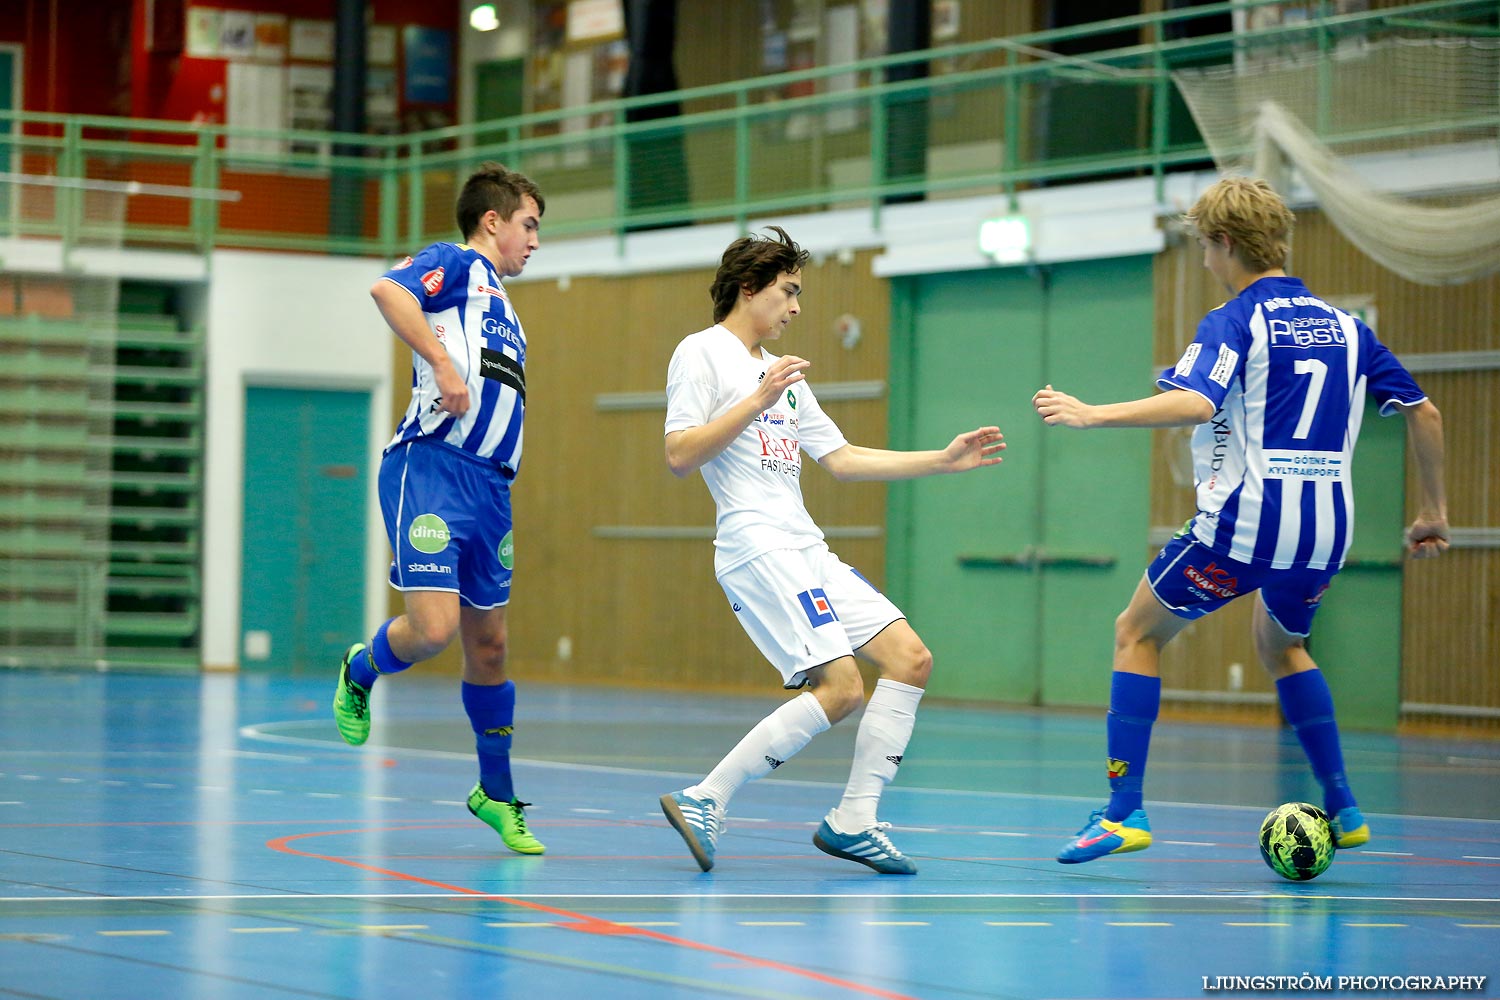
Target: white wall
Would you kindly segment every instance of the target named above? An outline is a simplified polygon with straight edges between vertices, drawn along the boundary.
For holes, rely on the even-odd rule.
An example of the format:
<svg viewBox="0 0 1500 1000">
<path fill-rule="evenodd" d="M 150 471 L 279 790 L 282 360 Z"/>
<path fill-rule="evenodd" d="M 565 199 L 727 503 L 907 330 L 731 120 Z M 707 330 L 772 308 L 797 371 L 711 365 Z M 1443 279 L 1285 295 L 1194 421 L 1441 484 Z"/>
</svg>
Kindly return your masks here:
<svg viewBox="0 0 1500 1000">
<path fill-rule="evenodd" d="M 376 458 L 391 434 L 391 375 L 396 339 L 382 320 L 367 291 L 389 265 L 377 259 L 227 251 L 212 254 L 206 302 L 207 390 L 203 581 L 202 664 L 208 668 L 233 668 L 240 662 L 241 555 L 244 455 L 244 397 L 247 384 L 371 391 L 366 544 L 364 573 L 366 630 L 373 630 L 386 615 L 385 572 L 389 552 L 378 507 L 375 479 Z"/>
</svg>

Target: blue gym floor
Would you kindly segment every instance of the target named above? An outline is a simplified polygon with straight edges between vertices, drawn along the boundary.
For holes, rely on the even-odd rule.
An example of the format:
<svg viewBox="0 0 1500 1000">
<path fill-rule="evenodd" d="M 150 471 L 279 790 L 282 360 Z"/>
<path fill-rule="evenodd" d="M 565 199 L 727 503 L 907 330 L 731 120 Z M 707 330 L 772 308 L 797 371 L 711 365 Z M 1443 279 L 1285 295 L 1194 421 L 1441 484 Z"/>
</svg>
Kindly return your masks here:
<svg viewBox="0 0 1500 1000">
<path fill-rule="evenodd" d="M 372 743 L 359 750 L 341 744 L 328 711 L 333 679 L 30 672 L 0 670 L 0 996 L 65 1000 L 235 1000 L 286 996 L 375 1000 L 763 997 L 1010 998 L 1205 997 L 1222 976 L 1492 976 L 1500 968 L 1500 743 L 1346 734 L 1346 761 L 1375 837 L 1308 884 L 1281 881 L 1259 859 L 1255 833 L 1267 809 L 1289 799 L 1320 801 L 1293 737 L 1273 728 L 1160 722 L 1146 786 L 1156 844 L 1147 852 L 1064 868 L 1053 854 L 1103 799 L 1103 715 L 924 705 L 906 760 L 881 809 L 897 843 L 921 864 L 917 877 L 888 877 L 821 854 L 809 842 L 816 823 L 840 795 L 857 718 L 848 720 L 733 802 L 715 871 L 702 874 L 660 813 L 656 798 L 698 777 L 777 700 L 521 684 L 515 774 L 545 857 L 513 856 L 462 805 L 475 771 L 455 683 L 396 677 L 376 688 Z M 1363 996 L 1407 995 L 1413 988 L 1365 988 Z"/>
</svg>

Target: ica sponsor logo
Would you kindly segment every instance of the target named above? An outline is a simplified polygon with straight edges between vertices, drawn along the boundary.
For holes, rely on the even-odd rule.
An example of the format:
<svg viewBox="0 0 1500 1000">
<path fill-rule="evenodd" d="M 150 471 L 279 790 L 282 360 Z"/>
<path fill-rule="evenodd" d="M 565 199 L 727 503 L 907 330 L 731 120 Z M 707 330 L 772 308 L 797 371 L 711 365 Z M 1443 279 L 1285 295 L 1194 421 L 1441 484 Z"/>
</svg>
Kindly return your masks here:
<svg viewBox="0 0 1500 1000">
<path fill-rule="evenodd" d="M 422 275 L 420 280 L 426 295 L 430 297 L 437 294 L 443 287 L 445 270 L 441 266 Z"/>
<path fill-rule="evenodd" d="M 1238 579 L 1224 569 L 1217 567 L 1216 563 L 1211 562 L 1201 570 L 1193 566 L 1185 567 L 1184 576 L 1198 589 L 1215 596 L 1225 598 L 1231 598 L 1238 595 Z"/>
<path fill-rule="evenodd" d="M 420 515 L 414 519 L 408 531 L 408 540 L 414 549 L 427 554 L 435 554 L 444 550 L 448 545 L 450 538 L 449 526 L 437 515 L 428 513 Z"/>
</svg>

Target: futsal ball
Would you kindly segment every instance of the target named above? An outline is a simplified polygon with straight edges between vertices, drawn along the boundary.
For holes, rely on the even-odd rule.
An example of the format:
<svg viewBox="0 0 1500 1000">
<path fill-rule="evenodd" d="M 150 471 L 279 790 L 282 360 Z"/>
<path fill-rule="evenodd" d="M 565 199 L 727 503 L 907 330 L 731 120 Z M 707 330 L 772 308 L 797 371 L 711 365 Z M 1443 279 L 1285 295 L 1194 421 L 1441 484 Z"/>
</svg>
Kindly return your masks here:
<svg viewBox="0 0 1500 1000">
<path fill-rule="evenodd" d="M 1294 881 L 1304 881 L 1314 879 L 1328 868 L 1334 858 L 1334 843 L 1327 815 L 1320 807 L 1304 802 L 1291 802 L 1280 805 L 1266 816 L 1260 828 L 1259 843 L 1261 855 L 1268 866 L 1283 878 Z"/>
</svg>

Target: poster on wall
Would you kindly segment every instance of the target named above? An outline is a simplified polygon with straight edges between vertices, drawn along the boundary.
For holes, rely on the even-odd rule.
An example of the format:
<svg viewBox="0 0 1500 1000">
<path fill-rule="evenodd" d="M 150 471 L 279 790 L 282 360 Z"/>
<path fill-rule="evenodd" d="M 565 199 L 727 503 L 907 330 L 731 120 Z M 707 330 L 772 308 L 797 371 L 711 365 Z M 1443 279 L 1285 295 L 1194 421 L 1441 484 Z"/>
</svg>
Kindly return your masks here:
<svg viewBox="0 0 1500 1000">
<path fill-rule="evenodd" d="M 254 35 L 255 39 L 253 57 L 258 61 L 280 63 L 286 61 L 288 24 L 286 15 L 274 14 L 256 14 Z"/>
<path fill-rule="evenodd" d="M 291 59 L 318 62 L 332 62 L 335 50 L 335 26 L 332 20 L 294 19 L 290 22 L 289 33 L 289 55 Z"/>
<path fill-rule="evenodd" d="M 405 100 L 418 103 L 445 104 L 451 102 L 452 69 L 453 59 L 451 33 L 445 30 L 416 26 L 407 26 L 403 33 L 405 56 Z"/>
<path fill-rule="evenodd" d="M 331 131 L 333 122 L 332 101 L 334 78 L 332 66 L 292 65 L 287 67 L 287 128 L 314 131 Z M 328 144 L 307 139 L 294 139 L 289 150 L 295 153 L 319 153 L 328 151 Z"/>
<path fill-rule="evenodd" d="M 255 16 L 252 12 L 229 10 L 223 10 L 220 17 L 219 54 L 226 58 L 247 58 L 254 55 L 256 42 L 255 29 Z"/>
<path fill-rule="evenodd" d="M 285 97 L 286 77 L 283 67 L 243 62 L 230 62 L 226 72 L 226 123 L 233 128 L 276 130 L 284 126 L 286 102 Z M 251 155 L 275 157 L 281 154 L 281 142 L 277 139 L 238 135 L 232 132 L 226 138 L 226 151 L 232 155 Z M 270 168 L 276 166 L 274 159 L 264 165 Z"/>
<path fill-rule="evenodd" d="M 192 7 L 187 11 L 186 26 L 186 55 L 195 58 L 216 58 L 220 55 L 219 44 L 221 29 L 221 10 L 201 7 Z"/>
<path fill-rule="evenodd" d="M 398 33 L 395 25 L 376 24 L 368 26 L 366 40 L 367 62 L 370 66 L 383 67 L 394 67 L 397 62 L 397 49 Z"/>
</svg>

